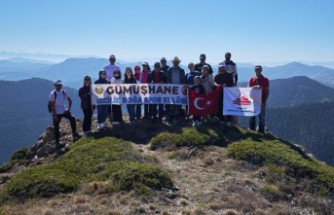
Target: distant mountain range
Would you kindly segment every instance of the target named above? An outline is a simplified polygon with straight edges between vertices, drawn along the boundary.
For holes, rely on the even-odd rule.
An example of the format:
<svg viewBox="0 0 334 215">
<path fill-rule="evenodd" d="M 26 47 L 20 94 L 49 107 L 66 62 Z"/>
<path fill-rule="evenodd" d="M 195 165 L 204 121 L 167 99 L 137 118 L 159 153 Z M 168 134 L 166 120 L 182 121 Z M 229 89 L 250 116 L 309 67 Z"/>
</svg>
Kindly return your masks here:
<svg viewBox="0 0 334 215">
<path fill-rule="evenodd" d="M 307 151 L 312 153 L 319 159 L 333 166 L 334 166 L 334 158 L 333 154 L 334 150 L 334 137 L 333 133 L 334 117 L 334 102 L 327 102 L 325 103 L 321 103 L 309 104 L 292 107 L 270 108 L 267 112 L 267 123 L 269 131 L 282 138 L 297 144 L 303 145 Z"/>
<path fill-rule="evenodd" d="M 52 80 L 62 79 L 66 85 L 75 88 L 79 88 L 81 85 L 83 76 L 88 75 L 92 76 L 93 78 L 97 78 L 98 71 L 102 69 L 104 65 L 108 64 L 108 60 L 103 58 L 70 58 L 60 63 L 52 64 L 48 62 L 27 60 L 21 58 L 14 60 L 0 60 L 0 79 L 5 80 L 19 80 L 36 77 Z M 272 80 L 277 79 L 284 79 L 296 76 L 305 76 L 317 81 L 327 86 L 334 88 L 334 69 L 327 68 L 322 66 L 312 66 L 296 62 L 292 62 L 284 65 L 272 67 L 264 67 L 263 73 Z M 250 77 L 254 75 L 253 66 L 250 64 L 241 63 L 238 64 L 239 78 L 241 82 L 245 82 L 249 80 Z M 136 65 L 141 65 L 142 62 L 129 62 L 119 61 L 119 64 L 123 71 L 128 66 L 133 67 Z M 214 71 L 217 72 L 217 64 L 212 64 Z M 188 71 L 185 65 L 181 66 L 187 71 Z"/>
</svg>

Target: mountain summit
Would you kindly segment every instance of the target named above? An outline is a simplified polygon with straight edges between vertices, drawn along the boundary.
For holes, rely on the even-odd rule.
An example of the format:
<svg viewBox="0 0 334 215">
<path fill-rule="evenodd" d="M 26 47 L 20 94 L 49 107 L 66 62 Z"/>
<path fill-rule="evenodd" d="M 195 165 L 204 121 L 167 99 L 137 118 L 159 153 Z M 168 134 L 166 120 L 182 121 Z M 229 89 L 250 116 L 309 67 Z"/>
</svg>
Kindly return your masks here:
<svg viewBox="0 0 334 215">
<path fill-rule="evenodd" d="M 21 149 L 14 153 L 9 163 L 0 168 L 0 214 L 165 214 L 323 214 L 333 213 L 334 181 L 334 169 L 308 156 L 299 148 L 270 134 L 263 135 L 251 132 L 239 127 L 224 127 L 211 121 L 204 126 L 197 129 L 183 123 L 173 126 L 166 124 L 154 124 L 143 121 L 135 124 L 124 124 L 91 133 L 72 144 L 67 122 L 63 124 L 61 142 L 64 146 L 63 155 L 55 156 L 51 126 L 31 149 Z"/>
</svg>

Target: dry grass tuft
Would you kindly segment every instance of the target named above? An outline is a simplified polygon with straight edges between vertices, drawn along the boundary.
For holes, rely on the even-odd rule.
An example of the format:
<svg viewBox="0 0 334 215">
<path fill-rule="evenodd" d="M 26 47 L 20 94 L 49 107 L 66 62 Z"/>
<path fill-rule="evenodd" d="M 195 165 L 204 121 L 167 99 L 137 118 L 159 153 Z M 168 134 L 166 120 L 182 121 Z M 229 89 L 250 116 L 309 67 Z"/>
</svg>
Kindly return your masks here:
<svg viewBox="0 0 334 215">
<path fill-rule="evenodd" d="M 54 210 L 50 209 L 45 209 L 43 213 L 45 215 L 55 215 L 55 214 Z"/>
<path fill-rule="evenodd" d="M 239 215 L 241 214 L 236 211 L 232 209 L 228 209 L 228 210 L 223 211 L 223 215 Z"/>
<path fill-rule="evenodd" d="M 77 195 L 79 196 L 74 196 L 74 202 L 77 204 L 82 204 L 87 202 L 87 197 L 83 195 Z"/>
</svg>

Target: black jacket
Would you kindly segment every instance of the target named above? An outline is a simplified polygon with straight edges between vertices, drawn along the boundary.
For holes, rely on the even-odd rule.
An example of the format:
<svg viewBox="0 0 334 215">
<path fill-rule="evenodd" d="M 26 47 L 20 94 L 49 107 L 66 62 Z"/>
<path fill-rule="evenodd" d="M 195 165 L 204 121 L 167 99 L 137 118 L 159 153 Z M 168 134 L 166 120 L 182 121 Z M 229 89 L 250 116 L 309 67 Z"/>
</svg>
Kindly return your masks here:
<svg viewBox="0 0 334 215">
<path fill-rule="evenodd" d="M 105 79 L 100 78 L 94 82 L 96 83 L 94 84 L 110 84 L 111 82 Z"/>
<path fill-rule="evenodd" d="M 88 87 L 84 86 L 79 89 L 79 96 L 81 100 L 81 108 L 84 110 L 88 110 L 92 108 L 91 95 L 91 87 Z"/>
<path fill-rule="evenodd" d="M 157 82 L 155 79 L 155 71 L 153 70 L 148 76 L 147 84 L 148 83 L 167 83 L 167 78 L 165 72 L 161 71 L 159 71 L 160 82 Z"/>
<path fill-rule="evenodd" d="M 196 64 L 195 65 L 195 70 L 201 72 L 203 66 L 206 65 L 209 67 L 209 74 L 211 74 L 212 76 L 213 72 L 211 65 L 207 63 L 201 64 L 203 63 L 198 63 Z"/>
</svg>

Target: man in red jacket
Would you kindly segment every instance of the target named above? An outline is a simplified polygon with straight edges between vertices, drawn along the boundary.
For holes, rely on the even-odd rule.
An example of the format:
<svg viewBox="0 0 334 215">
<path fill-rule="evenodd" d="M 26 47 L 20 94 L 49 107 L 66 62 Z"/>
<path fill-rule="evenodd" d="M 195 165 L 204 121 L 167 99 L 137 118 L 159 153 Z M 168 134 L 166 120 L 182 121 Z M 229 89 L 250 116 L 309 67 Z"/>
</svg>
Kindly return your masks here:
<svg viewBox="0 0 334 215">
<path fill-rule="evenodd" d="M 262 90 L 262 99 L 261 112 L 259 115 L 259 132 L 264 134 L 265 130 L 265 109 L 267 100 L 269 96 L 269 79 L 263 76 L 262 73 L 262 66 L 258 65 L 256 67 L 255 65 L 255 70 L 256 76 L 252 77 L 248 83 L 248 87 L 261 88 Z M 256 117 L 251 117 L 250 120 L 250 129 L 252 130 L 256 130 Z"/>
</svg>

